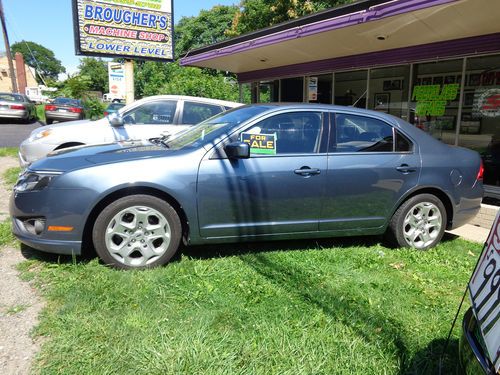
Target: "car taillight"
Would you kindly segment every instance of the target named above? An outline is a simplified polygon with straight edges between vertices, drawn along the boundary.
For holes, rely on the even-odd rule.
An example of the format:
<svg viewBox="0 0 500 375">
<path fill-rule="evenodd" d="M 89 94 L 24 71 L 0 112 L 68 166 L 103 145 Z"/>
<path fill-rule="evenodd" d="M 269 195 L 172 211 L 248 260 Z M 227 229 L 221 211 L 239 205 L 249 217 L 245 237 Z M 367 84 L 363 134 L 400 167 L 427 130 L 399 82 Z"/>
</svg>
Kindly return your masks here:
<svg viewBox="0 0 500 375">
<path fill-rule="evenodd" d="M 82 108 L 72 107 L 68 109 L 70 110 L 69 111 L 73 113 L 82 113 Z"/>
<path fill-rule="evenodd" d="M 25 109 L 24 105 L 10 105 L 10 109 L 17 110 L 23 110 Z"/>
<path fill-rule="evenodd" d="M 484 173 L 484 166 L 482 160 L 481 161 L 480 166 L 476 179 L 480 181 L 484 180 L 483 179 Z"/>
<path fill-rule="evenodd" d="M 109 114 L 109 112 L 105 111 L 104 114 L 104 116 L 108 116 Z"/>
<path fill-rule="evenodd" d="M 45 111 L 55 111 L 56 109 L 57 108 L 53 105 L 45 105 Z"/>
</svg>

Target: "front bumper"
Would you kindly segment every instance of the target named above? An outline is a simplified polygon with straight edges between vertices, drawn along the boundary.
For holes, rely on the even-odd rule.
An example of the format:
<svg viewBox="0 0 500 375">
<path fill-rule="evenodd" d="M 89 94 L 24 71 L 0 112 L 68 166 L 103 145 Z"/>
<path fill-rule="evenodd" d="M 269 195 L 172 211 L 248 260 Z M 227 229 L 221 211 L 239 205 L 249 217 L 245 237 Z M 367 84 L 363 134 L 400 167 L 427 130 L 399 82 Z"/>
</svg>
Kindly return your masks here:
<svg viewBox="0 0 500 375">
<path fill-rule="evenodd" d="M 85 225 L 88 213 L 96 197 L 93 191 L 84 189 L 55 189 L 47 188 L 40 191 L 13 193 L 10 199 L 10 214 L 12 218 L 12 232 L 21 242 L 35 249 L 56 254 L 80 255 L 82 251 L 82 242 Z M 29 229 L 28 222 L 41 219 L 44 223 L 43 229 L 37 233 Z M 70 231 L 49 230 L 49 227 L 73 227 Z"/>
<path fill-rule="evenodd" d="M 58 146 L 46 143 L 45 143 L 43 139 L 30 142 L 28 138 L 20 144 L 18 155 L 19 160 L 21 167 L 27 167 L 32 163 L 46 156 L 50 152 L 54 150 Z"/>
<path fill-rule="evenodd" d="M 471 308 L 468 309 L 464 316 L 462 327 L 462 335 L 459 344 L 459 352 L 460 362 L 465 374 L 477 374 L 496 375 L 492 365 L 485 352 L 482 348 L 476 335 L 477 329 L 477 323 Z"/>
</svg>

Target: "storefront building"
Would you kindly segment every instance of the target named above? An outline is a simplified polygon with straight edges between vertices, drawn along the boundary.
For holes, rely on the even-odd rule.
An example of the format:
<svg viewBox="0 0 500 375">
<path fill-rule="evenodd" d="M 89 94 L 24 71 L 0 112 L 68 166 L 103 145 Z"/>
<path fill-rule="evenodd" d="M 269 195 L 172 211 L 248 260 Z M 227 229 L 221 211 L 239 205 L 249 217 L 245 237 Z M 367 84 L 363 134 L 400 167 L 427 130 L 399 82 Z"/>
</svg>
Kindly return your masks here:
<svg viewBox="0 0 500 375">
<path fill-rule="evenodd" d="M 385 112 L 404 119 L 446 143 L 471 148 L 481 153 L 485 168 L 486 195 L 500 200 L 500 0 L 366 0 L 299 19 L 193 51 L 181 60 L 181 64 L 219 69 L 237 74 L 242 101 L 261 102 L 306 102 L 348 105 Z"/>
</svg>

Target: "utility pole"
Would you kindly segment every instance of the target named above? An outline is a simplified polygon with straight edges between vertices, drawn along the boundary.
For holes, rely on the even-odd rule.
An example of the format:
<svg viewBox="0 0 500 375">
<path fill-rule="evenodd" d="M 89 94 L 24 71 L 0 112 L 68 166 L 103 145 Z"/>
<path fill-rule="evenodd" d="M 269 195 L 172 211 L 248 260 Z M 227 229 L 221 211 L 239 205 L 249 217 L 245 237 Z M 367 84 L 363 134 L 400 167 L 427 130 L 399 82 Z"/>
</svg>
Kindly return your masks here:
<svg viewBox="0 0 500 375">
<path fill-rule="evenodd" d="M 2 28 L 5 45 L 6 50 L 6 54 L 8 61 L 12 85 L 12 91 L 17 93 L 18 91 L 14 67 L 11 54 L 10 45 L 7 32 L 4 12 L 2 0 L 0 0 L 0 20 Z"/>
</svg>

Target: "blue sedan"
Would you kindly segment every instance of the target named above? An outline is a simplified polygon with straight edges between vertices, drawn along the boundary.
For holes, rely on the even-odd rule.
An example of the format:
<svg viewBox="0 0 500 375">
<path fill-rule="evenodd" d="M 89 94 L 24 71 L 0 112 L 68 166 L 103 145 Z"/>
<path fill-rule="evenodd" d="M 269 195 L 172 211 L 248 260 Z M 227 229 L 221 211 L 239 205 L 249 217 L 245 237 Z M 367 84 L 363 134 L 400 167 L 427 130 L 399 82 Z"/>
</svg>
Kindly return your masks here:
<svg viewBox="0 0 500 375">
<path fill-rule="evenodd" d="M 483 192 L 483 169 L 480 157 L 476 152 L 446 145 L 400 119 L 385 114 L 348 107 L 308 104 L 259 104 L 237 108 L 216 116 L 171 138 L 160 138 L 147 141 L 130 141 L 54 152 L 46 158 L 32 164 L 21 176 L 14 189 L 10 207 L 14 233 L 20 241 L 36 249 L 54 253 L 79 255 L 86 245 L 92 245 L 104 263 L 123 269 L 147 268 L 167 263 L 179 248 L 181 241 L 190 244 L 384 234 L 393 245 L 425 250 L 436 245 L 442 238 L 444 231 L 467 223 L 479 210 Z"/>
</svg>

